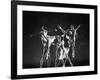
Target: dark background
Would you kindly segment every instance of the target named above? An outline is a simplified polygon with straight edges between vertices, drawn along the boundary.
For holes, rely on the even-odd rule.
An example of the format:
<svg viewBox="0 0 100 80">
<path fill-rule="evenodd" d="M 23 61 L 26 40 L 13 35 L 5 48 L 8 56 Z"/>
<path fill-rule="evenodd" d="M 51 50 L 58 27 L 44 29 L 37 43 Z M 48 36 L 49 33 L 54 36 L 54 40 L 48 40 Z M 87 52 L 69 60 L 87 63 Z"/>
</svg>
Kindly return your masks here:
<svg viewBox="0 0 100 80">
<path fill-rule="evenodd" d="M 23 11 L 23 68 L 39 68 L 40 61 L 42 54 L 42 49 L 43 49 L 41 41 L 41 37 L 39 33 L 41 30 L 41 28 L 43 25 L 46 26 L 47 30 L 50 30 L 48 31 L 55 29 L 59 24 L 62 28 L 66 29 L 65 30 L 70 28 L 70 25 L 73 25 L 77 27 L 79 25 L 81 26 L 79 30 L 77 31 L 78 33 L 78 37 L 76 41 L 76 45 L 75 50 L 76 52 L 75 57 L 73 60 L 71 57 L 72 63 L 73 61 L 74 66 L 84 66 L 89 65 L 89 14 L 84 14 L 68 13 L 58 13 L 54 12 L 56 13 L 50 12 L 41 12 L 27 11 Z M 52 65 L 51 67 L 55 66 L 53 65 L 55 57 L 54 50 L 55 52 L 55 48 L 53 48 L 51 47 L 52 50 L 51 55 L 51 61 Z M 58 33 L 56 34 L 52 32 L 53 33 L 49 35 L 57 35 Z M 68 64 L 67 66 L 69 66 Z"/>
</svg>

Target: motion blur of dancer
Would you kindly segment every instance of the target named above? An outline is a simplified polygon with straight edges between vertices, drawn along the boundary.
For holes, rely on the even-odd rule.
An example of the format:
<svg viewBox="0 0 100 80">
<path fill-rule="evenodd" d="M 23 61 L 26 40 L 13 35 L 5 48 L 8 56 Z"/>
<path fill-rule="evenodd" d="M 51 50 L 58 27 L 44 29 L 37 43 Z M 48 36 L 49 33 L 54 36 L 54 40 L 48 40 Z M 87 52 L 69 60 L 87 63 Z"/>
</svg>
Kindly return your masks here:
<svg viewBox="0 0 100 80">
<path fill-rule="evenodd" d="M 75 56 L 75 44 L 77 36 L 77 30 L 80 28 L 80 24 L 76 29 L 72 24 L 70 27 L 71 29 L 70 30 L 72 34 L 70 35 L 72 35 L 71 37 L 72 43 L 71 41 L 72 45 L 71 43 L 72 49 L 72 55 L 73 59 Z"/>
<path fill-rule="evenodd" d="M 70 39 L 70 35 L 69 37 L 67 33 L 68 33 L 68 32 L 64 30 L 61 26 L 56 26 L 62 31 L 63 35 L 61 35 L 62 39 L 60 43 L 59 49 L 60 47 L 60 53 L 59 58 L 57 55 L 58 59 L 62 61 L 63 67 L 65 67 L 66 63 L 66 61 L 67 59 L 72 67 L 73 65 L 69 56 L 70 46 L 71 46 L 70 41 L 71 37 Z M 65 44 L 66 43 L 68 44 Z M 65 47 L 65 45 L 66 45 L 66 46 Z M 57 54 L 57 53 L 56 52 L 56 54 Z M 57 59 L 57 58 L 56 57 L 56 59 Z M 57 64 L 57 63 L 56 62 L 56 64 Z M 55 64 L 55 66 L 56 66 L 56 65 Z"/>
<path fill-rule="evenodd" d="M 48 35 L 48 32 L 45 28 L 44 30 L 44 26 L 42 26 L 42 31 L 40 32 L 41 34 L 41 41 L 43 45 L 43 52 L 42 57 L 40 61 L 40 69 L 43 65 L 43 63 L 46 59 L 47 63 L 48 68 L 50 65 L 50 49 L 51 45 L 54 41 L 55 40 L 55 36 L 52 36 Z"/>
<path fill-rule="evenodd" d="M 71 67 L 72 65 L 73 67 L 73 64 L 70 57 L 69 58 L 69 53 L 73 53 L 72 54 L 73 59 L 75 56 L 75 44 L 77 35 L 77 31 L 80 27 L 80 24 L 76 29 L 75 26 L 71 25 L 70 28 L 71 29 L 67 29 L 65 30 L 60 26 L 58 24 L 57 28 L 64 34 L 59 35 L 55 35 L 51 36 L 48 34 L 50 31 L 47 31 L 44 27 L 43 25 L 42 27 L 42 31 L 40 32 L 41 34 L 41 41 L 43 45 L 43 51 L 42 56 L 40 62 L 40 68 L 43 67 L 43 64 L 45 60 L 47 63 L 47 67 L 51 66 L 50 65 L 50 48 L 53 43 L 54 45 L 54 41 L 57 40 L 57 43 L 55 44 L 56 46 L 56 53 L 55 51 L 56 55 L 55 62 L 55 66 L 56 68 L 59 64 L 59 60 L 61 62 L 63 67 L 67 66 L 66 65 L 66 63 L 67 59 Z M 57 29 L 53 30 L 57 32 Z"/>
</svg>

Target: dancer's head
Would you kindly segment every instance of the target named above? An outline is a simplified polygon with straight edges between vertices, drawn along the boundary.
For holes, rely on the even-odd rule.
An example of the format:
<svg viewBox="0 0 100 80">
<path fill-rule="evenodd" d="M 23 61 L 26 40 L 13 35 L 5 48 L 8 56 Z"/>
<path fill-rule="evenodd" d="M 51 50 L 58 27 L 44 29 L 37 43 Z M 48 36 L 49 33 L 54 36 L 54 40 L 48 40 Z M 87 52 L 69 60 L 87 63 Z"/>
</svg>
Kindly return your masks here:
<svg viewBox="0 0 100 80">
<path fill-rule="evenodd" d="M 57 39 L 59 43 L 61 40 L 61 36 L 59 35 L 57 35 Z"/>
<path fill-rule="evenodd" d="M 43 35 L 45 35 L 46 36 L 48 32 L 44 27 L 43 25 L 42 27 L 42 31 Z"/>
<path fill-rule="evenodd" d="M 72 25 L 70 26 L 71 30 L 74 30 L 74 26 Z"/>
</svg>

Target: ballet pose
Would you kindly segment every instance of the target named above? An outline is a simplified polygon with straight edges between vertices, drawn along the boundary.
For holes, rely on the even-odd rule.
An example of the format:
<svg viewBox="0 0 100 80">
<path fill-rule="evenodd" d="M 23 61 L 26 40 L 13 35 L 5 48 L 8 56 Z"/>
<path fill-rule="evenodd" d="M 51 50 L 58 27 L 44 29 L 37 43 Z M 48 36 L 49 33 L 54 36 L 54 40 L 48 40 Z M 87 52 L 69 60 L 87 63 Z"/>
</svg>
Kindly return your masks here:
<svg viewBox="0 0 100 80">
<path fill-rule="evenodd" d="M 50 64 L 50 51 L 51 43 L 52 45 L 55 39 L 56 39 L 55 36 L 52 36 L 48 35 L 48 32 L 45 28 L 44 30 L 44 26 L 42 26 L 42 31 L 40 32 L 41 34 L 41 41 L 43 45 L 43 52 L 42 57 L 40 61 L 40 69 L 43 65 L 44 60 L 48 61 L 47 62 L 47 65 L 49 68 Z"/>
<path fill-rule="evenodd" d="M 72 45 L 71 43 L 72 49 L 72 56 L 74 59 L 75 55 L 75 44 L 77 35 L 77 31 L 80 27 L 80 25 L 76 27 L 78 28 L 74 28 L 74 26 L 72 25 L 69 27 L 71 28 L 70 31 L 72 33 L 71 36 L 72 34 L 71 38 L 72 42 L 71 40 Z"/>
<path fill-rule="evenodd" d="M 57 43 L 55 44 L 56 46 L 56 53 L 55 51 L 56 55 L 55 62 L 55 66 L 56 68 L 59 64 L 59 60 L 61 62 L 63 67 L 67 66 L 66 65 L 66 63 L 67 59 L 71 67 L 72 65 L 73 67 L 73 64 L 70 57 L 69 58 L 69 53 L 73 53 L 72 54 L 73 59 L 75 56 L 75 45 L 77 33 L 77 31 L 80 27 L 80 25 L 76 28 L 72 25 L 71 24 L 70 29 L 65 30 L 60 26 L 58 24 L 57 28 L 58 26 L 58 30 L 59 28 L 63 34 L 55 36 L 54 34 L 54 36 L 50 36 L 48 33 L 50 32 L 48 31 L 43 27 L 45 26 L 42 26 L 42 31 L 40 32 L 41 34 L 41 41 L 43 45 L 43 51 L 42 56 L 40 62 L 40 68 L 43 67 L 43 64 L 45 60 L 47 63 L 47 67 L 51 66 L 50 65 L 50 48 L 53 43 L 54 45 L 54 41 L 57 40 Z M 57 31 L 56 29 L 55 31 Z"/>
<path fill-rule="evenodd" d="M 57 60 L 61 61 L 62 62 L 62 66 L 65 67 L 66 61 L 67 59 L 72 67 L 73 65 L 69 56 L 70 46 L 71 46 L 70 41 L 71 37 L 70 39 L 70 36 L 68 36 L 67 32 L 59 26 L 58 27 L 63 33 L 63 35 L 59 36 L 58 40 L 58 44 L 60 45 L 57 46 L 56 55 L 55 66 L 57 66 Z M 65 40 L 67 42 L 67 46 L 65 46 Z"/>
</svg>

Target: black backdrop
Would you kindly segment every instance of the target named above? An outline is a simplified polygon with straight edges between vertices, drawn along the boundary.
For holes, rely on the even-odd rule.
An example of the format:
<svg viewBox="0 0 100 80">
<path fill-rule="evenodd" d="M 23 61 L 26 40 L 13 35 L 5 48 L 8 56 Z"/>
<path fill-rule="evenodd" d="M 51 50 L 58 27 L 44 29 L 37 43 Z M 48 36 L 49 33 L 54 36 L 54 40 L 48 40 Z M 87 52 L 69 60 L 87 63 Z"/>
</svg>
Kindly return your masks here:
<svg viewBox="0 0 100 80">
<path fill-rule="evenodd" d="M 56 28 L 58 24 L 59 25 L 61 26 L 65 29 L 69 29 L 71 24 L 75 26 L 81 25 L 80 29 L 78 31 L 78 37 L 76 41 L 76 45 L 75 52 L 76 50 L 76 55 L 74 59 L 71 59 L 75 67 L 76 66 L 84 66 L 89 65 L 89 14 L 84 14 L 68 13 L 58 13 L 54 12 L 56 13 L 50 12 L 41 12 L 27 11 L 23 11 L 23 68 L 39 68 L 40 61 L 42 54 L 42 49 L 43 49 L 39 33 L 41 30 L 41 28 L 43 25 L 47 27 L 48 30 L 52 30 Z M 50 48 L 52 49 L 51 56 L 52 56 L 51 59 L 52 67 L 54 66 L 54 62 L 55 56 L 54 52 L 55 52 L 54 48 Z M 31 38 L 31 34 L 33 35 Z M 68 64 L 67 66 L 69 66 Z"/>
</svg>

